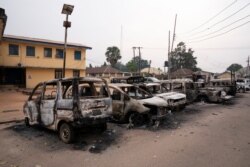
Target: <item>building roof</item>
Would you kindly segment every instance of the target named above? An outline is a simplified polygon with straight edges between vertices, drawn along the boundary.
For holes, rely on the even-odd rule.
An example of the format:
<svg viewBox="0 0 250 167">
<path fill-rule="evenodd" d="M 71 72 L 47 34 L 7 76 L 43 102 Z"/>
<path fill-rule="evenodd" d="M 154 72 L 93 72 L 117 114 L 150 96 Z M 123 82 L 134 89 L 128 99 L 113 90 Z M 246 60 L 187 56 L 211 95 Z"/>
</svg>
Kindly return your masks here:
<svg viewBox="0 0 250 167">
<path fill-rule="evenodd" d="M 4 35 L 3 37 L 3 41 L 20 42 L 36 44 L 51 45 L 59 46 L 63 47 L 64 46 L 64 42 L 59 41 L 55 41 L 46 39 L 35 38 L 19 36 L 11 35 Z M 79 48 L 92 49 L 91 47 L 87 46 L 77 43 L 73 43 L 67 42 L 67 47 L 71 47 L 75 48 L 75 47 Z"/>
<path fill-rule="evenodd" d="M 86 68 L 86 74 L 109 74 L 124 73 L 122 72 L 121 71 L 114 68 L 110 66 L 101 66 L 103 67 L 98 67 Z"/>
<path fill-rule="evenodd" d="M 171 73 L 171 77 L 181 77 L 192 76 L 194 72 L 192 70 L 184 68 L 180 68 L 182 69 L 177 69 L 177 70 Z"/>
</svg>

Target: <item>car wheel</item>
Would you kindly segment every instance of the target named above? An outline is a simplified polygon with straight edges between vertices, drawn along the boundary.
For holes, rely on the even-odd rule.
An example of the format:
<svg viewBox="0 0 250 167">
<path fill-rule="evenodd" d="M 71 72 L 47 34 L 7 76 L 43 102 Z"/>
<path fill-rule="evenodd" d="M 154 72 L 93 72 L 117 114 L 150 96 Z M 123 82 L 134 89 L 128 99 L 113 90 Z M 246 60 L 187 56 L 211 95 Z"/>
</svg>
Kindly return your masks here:
<svg viewBox="0 0 250 167">
<path fill-rule="evenodd" d="M 142 114 L 140 114 L 136 112 L 132 113 L 129 115 L 129 124 L 132 124 L 134 126 L 139 126 L 143 125 L 143 124 L 145 121 L 145 119 Z"/>
<path fill-rule="evenodd" d="M 243 89 L 240 89 L 239 92 L 242 93 L 244 92 Z"/>
<path fill-rule="evenodd" d="M 100 129 L 102 132 L 107 130 L 107 123 L 103 123 L 100 125 Z"/>
<path fill-rule="evenodd" d="M 199 98 L 200 102 L 204 103 L 208 102 L 208 101 L 207 97 L 203 96 L 202 96 Z"/>
<path fill-rule="evenodd" d="M 63 123 L 60 127 L 59 132 L 59 136 L 61 140 L 65 143 L 70 143 L 74 140 L 75 136 L 75 133 L 73 128 L 70 124 L 66 123 Z"/>
<path fill-rule="evenodd" d="M 25 117 L 24 121 L 26 126 L 29 127 L 30 127 L 29 118 L 27 117 Z"/>
</svg>

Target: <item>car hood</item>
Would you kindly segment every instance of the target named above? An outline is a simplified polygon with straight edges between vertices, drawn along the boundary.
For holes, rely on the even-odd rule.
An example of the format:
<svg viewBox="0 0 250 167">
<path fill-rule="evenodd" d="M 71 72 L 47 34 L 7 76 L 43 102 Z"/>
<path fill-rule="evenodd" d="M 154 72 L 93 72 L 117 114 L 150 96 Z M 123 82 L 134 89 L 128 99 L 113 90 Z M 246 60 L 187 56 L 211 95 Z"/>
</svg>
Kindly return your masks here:
<svg viewBox="0 0 250 167">
<path fill-rule="evenodd" d="M 169 99 L 173 99 L 174 100 L 186 98 L 186 95 L 182 93 L 172 92 L 168 92 L 166 93 L 156 94 L 155 96 L 163 98 L 166 100 Z"/>
<path fill-rule="evenodd" d="M 159 97 L 155 96 L 150 98 L 138 100 L 141 104 L 147 105 L 151 105 L 161 107 L 167 107 L 168 105 L 168 103 L 163 99 Z"/>
</svg>

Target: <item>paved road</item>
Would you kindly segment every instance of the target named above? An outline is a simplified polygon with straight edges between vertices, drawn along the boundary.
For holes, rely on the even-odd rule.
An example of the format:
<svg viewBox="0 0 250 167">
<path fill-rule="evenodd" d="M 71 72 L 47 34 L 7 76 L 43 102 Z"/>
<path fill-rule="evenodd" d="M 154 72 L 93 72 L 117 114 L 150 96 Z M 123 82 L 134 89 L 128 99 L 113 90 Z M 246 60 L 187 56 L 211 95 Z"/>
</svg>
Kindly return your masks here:
<svg viewBox="0 0 250 167">
<path fill-rule="evenodd" d="M 160 130 L 154 131 L 143 127 L 136 129 L 128 130 L 122 125 L 109 124 L 109 130 L 103 134 L 91 131 L 82 133 L 78 136 L 78 140 L 75 144 L 67 145 L 59 141 L 56 133 L 51 132 L 41 128 L 36 127 L 32 128 L 27 128 L 21 123 L 13 124 L 4 124 L 0 125 L 0 166 L 9 166 L 13 165 L 27 167 L 39 166 L 48 167 L 62 166 L 69 167 L 90 166 L 97 167 L 101 166 L 114 167 L 120 166 L 139 167 L 203 167 L 250 167 L 250 161 L 250 93 L 238 95 L 234 100 L 234 105 L 202 104 L 189 105 L 184 111 L 178 113 L 174 113 L 167 121 Z"/>
</svg>

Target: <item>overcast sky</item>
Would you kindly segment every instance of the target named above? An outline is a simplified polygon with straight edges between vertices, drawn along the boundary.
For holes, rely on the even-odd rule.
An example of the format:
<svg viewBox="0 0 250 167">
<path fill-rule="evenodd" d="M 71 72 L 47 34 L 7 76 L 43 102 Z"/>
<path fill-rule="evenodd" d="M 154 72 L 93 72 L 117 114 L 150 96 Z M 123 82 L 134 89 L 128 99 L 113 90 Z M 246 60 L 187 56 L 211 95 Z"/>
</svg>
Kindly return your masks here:
<svg viewBox="0 0 250 167">
<path fill-rule="evenodd" d="M 177 14 L 177 22 L 175 47 L 178 42 L 183 41 L 191 48 L 195 51 L 193 56 L 197 57 L 198 66 L 204 70 L 215 72 L 223 72 L 231 63 L 238 63 L 246 67 L 246 59 L 250 54 L 250 0 L 138 0 L 21 0 L 0 0 L 0 7 L 4 8 L 8 18 L 5 34 L 64 41 L 64 28 L 62 25 L 66 15 L 61 14 L 61 10 L 64 3 L 71 4 L 75 6 L 74 10 L 69 19 L 72 23 L 72 27 L 68 30 L 68 41 L 79 43 L 90 46 L 94 49 L 87 51 L 87 64 L 100 65 L 105 61 L 105 52 L 108 46 L 117 46 L 122 48 L 122 62 L 125 63 L 133 57 L 132 46 L 142 46 L 142 59 L 152 60 L 152 67 L 162 67 L 164 62 L 167 58 L 168 36 L 169 29 L 172 36 L 175 14 Z M 224 34 L 211 39 L 206 39 L 220 34 Z"/>
</svg>

